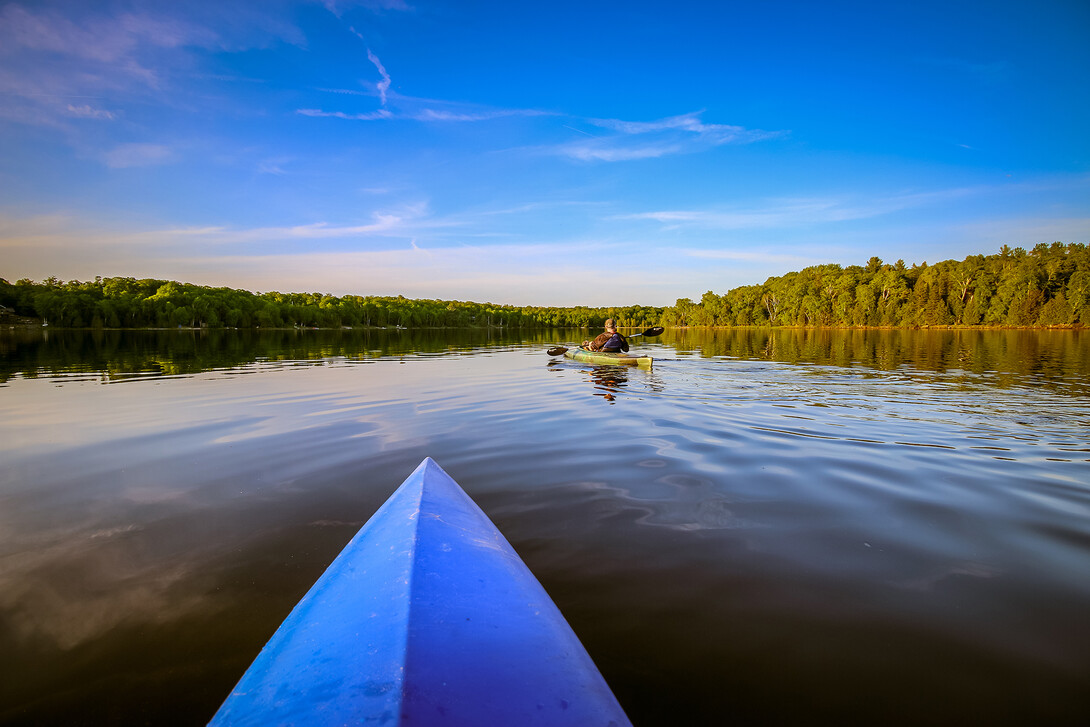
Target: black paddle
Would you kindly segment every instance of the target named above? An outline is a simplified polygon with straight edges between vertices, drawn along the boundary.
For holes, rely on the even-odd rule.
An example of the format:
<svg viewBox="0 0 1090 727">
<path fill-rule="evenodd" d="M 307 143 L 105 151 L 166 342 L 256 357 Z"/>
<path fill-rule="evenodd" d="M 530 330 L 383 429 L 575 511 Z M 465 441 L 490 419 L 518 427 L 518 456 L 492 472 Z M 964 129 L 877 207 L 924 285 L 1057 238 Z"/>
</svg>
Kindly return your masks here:
<svg viewBox="0 0 1090 727">
<path fill-rule="evenodd" d="M 654 337 L 660 335 L 664 332 L 664 327 L 656 326 L 647 329 L 640 333 L 634 334 L 625 338 L 629 339 L 641 336 Z M 547 354 L 550 356 L 562 355 L 570 349 L 565 347 L 560 346 L 547 349 Z"/>
</svg>

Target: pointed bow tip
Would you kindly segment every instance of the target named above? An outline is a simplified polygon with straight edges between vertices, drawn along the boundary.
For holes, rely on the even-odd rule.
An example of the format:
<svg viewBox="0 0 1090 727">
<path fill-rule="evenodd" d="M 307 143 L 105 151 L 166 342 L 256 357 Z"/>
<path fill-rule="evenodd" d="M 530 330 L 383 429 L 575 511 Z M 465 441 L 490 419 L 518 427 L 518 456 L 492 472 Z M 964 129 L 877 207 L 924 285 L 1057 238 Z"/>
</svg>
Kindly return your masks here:
<svg viewBox="0 0 1090 727">
<path fill-rule="evenodd" d="M 428 456 L 421 461 L 416 469 L 402 485 L 407 485 L 411 482 L 421 489 L 433 489 L 437 487 L 448 487 L 452 484 L 457 487 L 457 483 L 453 479 L 435 460 Z"/>
<path fill-rule="evenodd" d="M 420 475 L 434 468 L 438 468 L 441 469 L 436 461 L 429 456 L 425 456 L 418 465 L 408 479 L 412 478 L 415 476 Z"/>
<path fill-rule="evenodd" d="M 446 474 L 445 470 L 432 458 L 429 456 L 425 456 L 418 467 L 418 470 L 423 473 L 431 473 L 436 472 Z"/>
</svg>

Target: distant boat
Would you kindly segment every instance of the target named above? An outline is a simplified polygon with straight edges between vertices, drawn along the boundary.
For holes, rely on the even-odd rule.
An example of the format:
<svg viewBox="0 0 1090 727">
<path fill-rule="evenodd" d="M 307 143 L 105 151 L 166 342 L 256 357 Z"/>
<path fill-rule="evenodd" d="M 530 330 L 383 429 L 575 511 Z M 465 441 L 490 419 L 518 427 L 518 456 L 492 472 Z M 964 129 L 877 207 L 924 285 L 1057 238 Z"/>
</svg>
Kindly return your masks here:
<svg viewBox="0 0 1090 727">
<path fill-rule="evenodd" d="M 652 368 L 653 358 L 648 356 L 631 355 L 627 353 L 619 353 L 592 351 L 579 347 L 564 351 L 564 356 L 577 361 L 590 363 L 610 365 L 629 365 L 644 368 Z"/>
</svg>

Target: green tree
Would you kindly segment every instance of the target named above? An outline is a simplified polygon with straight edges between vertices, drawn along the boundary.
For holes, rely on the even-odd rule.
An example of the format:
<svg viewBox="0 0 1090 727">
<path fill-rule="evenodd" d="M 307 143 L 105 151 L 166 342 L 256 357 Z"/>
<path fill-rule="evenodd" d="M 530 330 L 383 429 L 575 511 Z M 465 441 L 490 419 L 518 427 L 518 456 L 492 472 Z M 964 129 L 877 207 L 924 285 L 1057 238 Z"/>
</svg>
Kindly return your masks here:
<svg viewBox="0 0 1090 727">
<path fill-rule="evenodd" d="M 1075 322 L 1076 314 L 1061 292 L 1042 306 L 1036 324 L 1042 326 L 1066 326 Z"/>
</svg>

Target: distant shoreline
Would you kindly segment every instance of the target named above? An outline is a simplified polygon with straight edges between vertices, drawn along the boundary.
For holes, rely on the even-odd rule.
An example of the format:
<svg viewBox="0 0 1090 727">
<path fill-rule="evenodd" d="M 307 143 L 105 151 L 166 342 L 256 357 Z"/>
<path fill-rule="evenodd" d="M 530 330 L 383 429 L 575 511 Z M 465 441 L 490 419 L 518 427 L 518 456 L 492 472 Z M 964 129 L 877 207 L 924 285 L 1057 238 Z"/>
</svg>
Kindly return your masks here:
<svg viewBox="0 0 1090 727">
<path fill-rule="evenodd" d="M 557 330 L 569 329 L 589 330 L 588 326 L 542 326 L 524 327 L 498 326 L 425 326 L 399 327 L 394 326 L 286 327 L 193 327 L 187 326 L 165 327 L 123 327 L 85 326 L 77 327 L 44 325 L 41 320 L 18 316 L 7 316 L 0 320 L 0 330 L 45 330 L 118 332 L 133 331 L 176 331 L 180 332 L 271 331 L 339 331 L 343 332 L 358 331 L 374 332 L 379 331 L 494 330 Z M 824 325 L 810 326 L 801 325 L 681 326 L 665 326 L 666 330 L 684 331 L 689 330 L 716 331 L 749 330 L 852 331 L 896 331 L 919 330 L 989 331 L 1010 330 L 1085 330 L 1085 326 L 1076 323 L 1044 326 L 990 325 L 961 325 L 957 324 L 937 325 L 881 326 Z M 619 330 L 639 330 L 639 327 L 623 327 Z"/>
</svg>

